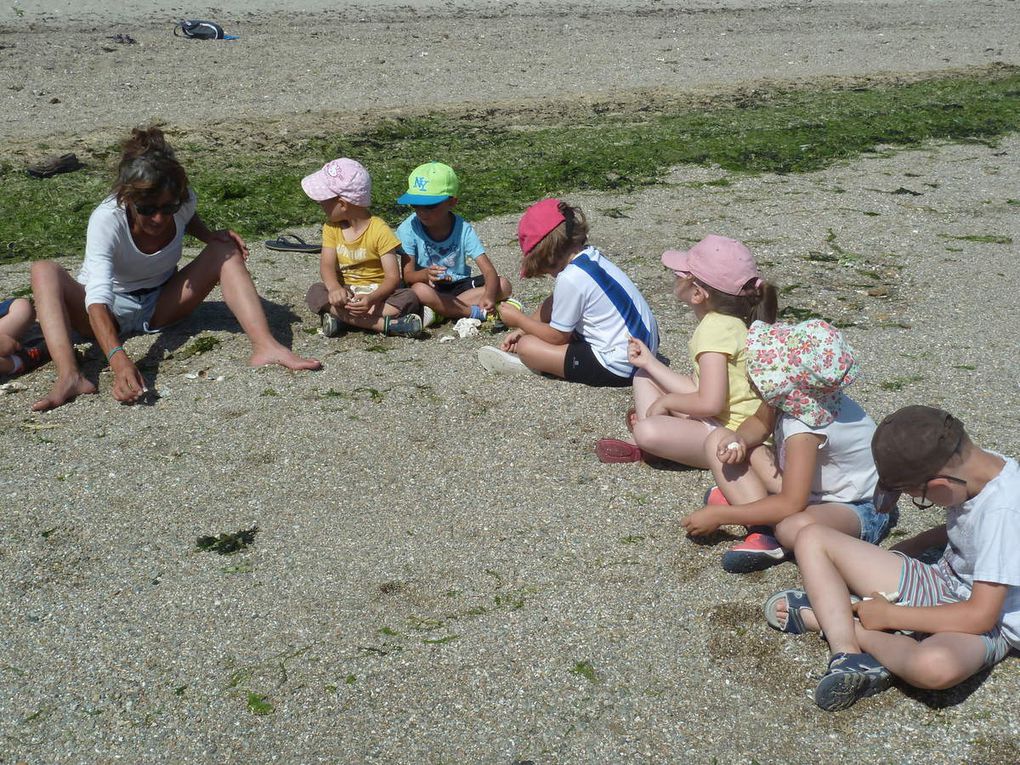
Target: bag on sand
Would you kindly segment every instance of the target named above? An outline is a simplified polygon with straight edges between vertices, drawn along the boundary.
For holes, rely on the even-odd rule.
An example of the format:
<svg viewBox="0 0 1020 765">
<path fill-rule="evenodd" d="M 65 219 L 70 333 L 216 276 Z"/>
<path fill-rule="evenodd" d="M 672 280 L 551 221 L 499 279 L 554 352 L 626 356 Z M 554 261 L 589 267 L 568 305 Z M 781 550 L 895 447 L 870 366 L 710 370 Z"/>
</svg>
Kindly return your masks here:
<svg viewBox="0 0 1020 765">
<path fill-rule="evenodd" d="M 237 39 L 236 36 L 226 35 L 224 29 L 215 22 L 203 20 L 182 20 L 175 25 L 174 35 L 195 39 L 223 39 L 228 40 Z"/>
</svg>

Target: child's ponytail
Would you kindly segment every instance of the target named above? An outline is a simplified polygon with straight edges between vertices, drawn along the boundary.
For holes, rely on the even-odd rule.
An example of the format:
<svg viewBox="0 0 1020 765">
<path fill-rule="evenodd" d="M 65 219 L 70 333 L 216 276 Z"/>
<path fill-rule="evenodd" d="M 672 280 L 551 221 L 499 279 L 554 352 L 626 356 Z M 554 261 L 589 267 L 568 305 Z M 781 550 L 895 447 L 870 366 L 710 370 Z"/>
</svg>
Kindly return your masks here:
<svg viewBox="0 0 1020 765">
<path fill-rule="evenodd" d="M 741 319 L 749 327 L 755 321 L 762 321 L 768 324 L 775 323 L 778 312 L 778 292 L 774 285 L 758 278 L 754 278 L 745 283 L 740 295 L 729 294 L 704 284 L 699 280 L 699 284 L 709 296 L 708 305 L 712 311 Z"/>
</svg>

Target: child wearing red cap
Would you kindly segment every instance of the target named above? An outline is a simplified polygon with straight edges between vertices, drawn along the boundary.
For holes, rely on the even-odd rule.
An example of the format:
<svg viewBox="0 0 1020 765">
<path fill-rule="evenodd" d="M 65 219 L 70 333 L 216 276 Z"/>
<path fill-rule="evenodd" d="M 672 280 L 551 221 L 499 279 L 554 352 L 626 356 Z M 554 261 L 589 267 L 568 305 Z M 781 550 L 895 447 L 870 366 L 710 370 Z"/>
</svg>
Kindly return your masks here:
<svg viewBox="0 0 1020 765">
<path fill-rule="evenodd" d="M 390 335 L 418 336 L 421 332 L 420 303 L 412 289 L 400 288 L 400 241 L 383 219 L 371 214 L 371 180 L 367 170 L 359 163 L 347 157 L 327 162 L 322 169 L 303 178 L 301 185 L 306 194 L 320 205 L 327 218 L 323 228 L 323 241 L 320 259 L 320 273 L 322 280 L 309 288 L 306 298 L 307 306 L 320 317 L 323 334 L 328 337 L 339 335 L 342 324 Z"/>
<path fill-rule="evenodd" d="M 770 597 L 765 605 L 766 620 L 774 629 L 794 634 L 823 630 L 831 652 L 827 671 L 815 689 L 815 702 L 828 712 L 845 708 L 888 687 L 893 674 L 916 688 L 947 689 L 1003 659 L 1012 650 L 1020 649 L 1020 495 L 1020 468 L 1016 460 L 979 448 L 968 437 L 961 422 L 945 411 L 924 406 L 908 406 L 883 419 L 870 442 L 879 478 L 881 509 L 891 509 L 902 491 L 922 510 L 936 504 L 947 507 L 946 523 L 885 550 L 818 524 L 804 529 L 797 537 L 795 551 L 806 590 L 785 590 Z M 928 565 L 915 558 L 931 546 L 946 546 L 939 562 Z"/>
<path fill-rule="evenodd" d="M 630 386 L 636 369 L 627 358 L 628 337 L 637 337 L 655 352 L 658 346 L 658 326 L 649 306 L 633 282 L 596 248 L 587 243 L 588 224 L 581 210 L 557 199 L 545 199 L 529 207 L 518 225 L 518 236 L 523 255 L 521 275 L 524 279 L 545 274 L 556 277 L 553 292 L 531 316 L 509 303 L 502 303 L 499 310 L 502 321 L 515 330 L 509 333 L 499 349 L 488 345 L 478 351 L 479 362 L 489 371 L 517 373 L 529 370 L 592 386 Z"/>
</svg>

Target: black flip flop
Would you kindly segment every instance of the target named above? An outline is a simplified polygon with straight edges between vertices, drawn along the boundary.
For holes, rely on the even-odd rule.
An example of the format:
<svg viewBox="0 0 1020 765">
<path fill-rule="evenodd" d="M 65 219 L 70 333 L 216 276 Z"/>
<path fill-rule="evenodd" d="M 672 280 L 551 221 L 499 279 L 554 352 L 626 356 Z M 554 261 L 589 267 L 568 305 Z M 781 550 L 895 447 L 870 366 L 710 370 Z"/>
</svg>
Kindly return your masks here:
<svg viewBox="0 0 1020 765">
<path fill-rule="evenodd" d="M 276 240 L 269 240 L 265 241 L 265 245 L 268 249 L 276 251 L 285 251 L 309 253 L 317 253 L 321 251 L 321 244 L 308 243 L 298 235 L 291 233 L 286 233 L 281 235 Z"/>
</svg>

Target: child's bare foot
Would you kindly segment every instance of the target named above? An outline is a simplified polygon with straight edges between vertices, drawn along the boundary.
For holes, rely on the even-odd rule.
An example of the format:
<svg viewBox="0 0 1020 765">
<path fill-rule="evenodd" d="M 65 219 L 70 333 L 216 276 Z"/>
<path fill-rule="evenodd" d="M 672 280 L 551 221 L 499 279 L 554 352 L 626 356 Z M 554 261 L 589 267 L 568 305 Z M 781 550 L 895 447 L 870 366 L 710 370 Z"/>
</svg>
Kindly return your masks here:
<svg viewBox="0 0 1020 765">
<path fill-rule="evenodd" d="M 637 412 L 635 407 L 631 407 L 626 414 L 626 424 L 629 432 L 633 433 L 635 425 L 637 421 Z"/>
<path fill-rule="evenodd" d="M 321 368 L 321 362 L 313 358 L 303 358 L 284 346 L 280 345 L 275 347 L 271 347 L 266 350 L 253 353 L 249 360 L 249 364 L 254 367 L 269 365 L 279 365 L 292 370 L 317 370 Z"/>
<path fill-rule="evenodd" d="M 48 396 L 32 404 L 32 411 L 45 411 L 57 408 L 73 400 L 80 395 L 96 394 L 97 389 L 94 384 L 79 374 L 69 378 L 57 378 Z"/>
</svg>

